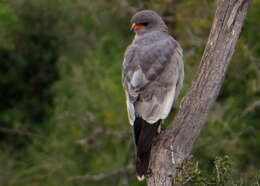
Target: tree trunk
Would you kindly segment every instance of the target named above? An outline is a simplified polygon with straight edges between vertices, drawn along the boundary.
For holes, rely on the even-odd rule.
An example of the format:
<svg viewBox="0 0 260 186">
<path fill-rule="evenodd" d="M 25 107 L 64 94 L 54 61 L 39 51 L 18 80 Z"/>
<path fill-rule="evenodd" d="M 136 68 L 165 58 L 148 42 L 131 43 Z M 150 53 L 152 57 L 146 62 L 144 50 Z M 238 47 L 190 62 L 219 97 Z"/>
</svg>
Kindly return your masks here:
<svg viewBox="0 0 260 186">
<path fill-rule="evenodd" d="M 219 93 L 227 68 L 234 51 L 247 11 L 249 3 L 249 0 L 217 0 L 217 7 L 213 24 L 207 44 L 196 77 L 193 81 L 191 86 L 181 105 L 179 112 L 172 123 L 158 138 L 157 143 L 153 146 L 151 154 L 150 167 L 152 172 L 151 176 L 147 179 L 148 186 L 172 186 L 172 178 L 176 172 L 176 165 L 180 163 L 190 154 L 192 147 L 202 128 L 206 120 L 208 114 Z"/>
</svg>

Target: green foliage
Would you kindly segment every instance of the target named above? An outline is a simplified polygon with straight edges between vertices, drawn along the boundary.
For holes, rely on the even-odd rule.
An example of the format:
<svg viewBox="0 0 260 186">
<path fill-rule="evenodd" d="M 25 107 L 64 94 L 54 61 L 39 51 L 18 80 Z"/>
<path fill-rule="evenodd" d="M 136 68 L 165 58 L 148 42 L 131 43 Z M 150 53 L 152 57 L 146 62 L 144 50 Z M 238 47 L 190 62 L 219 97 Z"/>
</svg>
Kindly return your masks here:
<svg viewBox="0 0 260 186">
<path fill-rule="evenodd" d="M 198 4 L 197 0 L 182 1 L 174 0 L 174 6 L 168 1 L 134 0 L 128 1 L 114 0 L 110 1 L 52 0 L 0 0 L 0 86 L 1 90 L 0 121 L 0 185 L 29 186 L 43 185 L 54 186 L 86 185 L 90 186 L 125 185 L 145 185 L 145 183 L 136 181 L 133 165 L 133 149 L 131 131 L 127 118 L 124 94 L 121 84 L 121 68 L 124 50 L 134 36 L 130 31 L 129 19 L 137 11 L 145 8 L 154 9 L 164 16 L 173 36 L 179 41 L 184 49 L 185 63 L 185 81 L 183 95 L 189 86 L 198 66 L 211 25 L 214 13 L 215 3 L 211 0 L 203 0 Z M 239 42 L 220 95 L 210 116 L 206 127 L 196 144 L 193 152 L 197 163 L 188 162 L 180 166 L 180 176 L 175 179 L 176 182 L 197 185 L 233 185 L 259 185 L 259 176 L 253 177 L 260 168 L 259 149 L 259 104 L 256 104 L 260 97 L 259 68 L 259 17 L 259 0 L 255 0 L 251 7 Z M 232 159 L 232 165 L 229 159 L 226 154 Z"/>
<path fill-rule="evenodd" d="M 0 20 L 1 18 L 0 27 L 1 27 L 0 34 L 0 42 L 2 47 L 7 48 L 13 48 L 14 46 L 11 40 L 11 37 L 13 36 L 10 35 L 9 30 L 14 28 L 15 27 L 16 27 L 19 22 L 19 18 L 18 17 L 13 11 L 7 1 L 1 0 L 0 3 Z"/>
<path fill-rule="evenodd" d="M 233 164 L 229 156 L 225 156 L 223 157 L 217 157 L 214 161 L 214 167 L 210 174 L 208 173 L 205 174 L 198 166 L 198 162 L 194 162 L 191 158 L 189 158 L 182 163 L 182 164 L 177 167 L 177 175 L 173 180 L 173 184 L 176 185 L 181 185 L 202 186 L 210 185 L 215 186 L 229 186 L 234 185 L 232 186 L 243 185 L 259 185 L 260 179 L 260 174 L 259 173 L 254 176 L 251 181 L 247 182 L 241 182 L 241 180 L 238 181 L 232 178 L 232 168 L 233 170 L 232 164 Z"/>
<path fill-rule="evenodd" d="M 43 4 L 39 4 L 34 1 L 20 1 L 17 5 L 15 1 L 7 3 L 3 2 L 5 6 L 1 6 L 0 16 L 6 17 L 5 24 L 1 25 L 7 30 L 4 32 L 8 36 L 6 42 L 10 44 L 0 46 L 0 57 L 1 63 L 0 76 L 1 98 L 0 117 L 0 128 L 1 136 L 6 139 L 9 143 L 20 145 L 27 141 L 30 133 L 48 117 L 48 113 L 52 106 L 52 96 L 51 87 L 53 82 L 57 79 L 58 75 L 56 64 L 58 61 L 59 53 L 62 37 L 58 28 L 58 22 L 60 18 L 58 12 L 50 9 Z M 3 34 L 1 38 L 5 39 L 5 34 Z"/>
</svg>

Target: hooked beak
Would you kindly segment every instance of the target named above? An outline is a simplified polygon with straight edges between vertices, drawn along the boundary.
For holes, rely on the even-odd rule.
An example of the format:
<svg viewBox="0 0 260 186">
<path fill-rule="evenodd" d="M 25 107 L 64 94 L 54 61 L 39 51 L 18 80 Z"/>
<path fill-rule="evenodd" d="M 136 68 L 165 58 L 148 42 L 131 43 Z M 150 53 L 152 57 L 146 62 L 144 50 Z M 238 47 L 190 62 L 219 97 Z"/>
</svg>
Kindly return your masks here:
<svg viewBox="0 0 260 186">
<path fill-rule="evenodd" d="M 144 27 L 138 24 L 134 23 L 133 23 L 131 27 L 131 30 L 140 30 L 144 29 Z"/>
</svg>

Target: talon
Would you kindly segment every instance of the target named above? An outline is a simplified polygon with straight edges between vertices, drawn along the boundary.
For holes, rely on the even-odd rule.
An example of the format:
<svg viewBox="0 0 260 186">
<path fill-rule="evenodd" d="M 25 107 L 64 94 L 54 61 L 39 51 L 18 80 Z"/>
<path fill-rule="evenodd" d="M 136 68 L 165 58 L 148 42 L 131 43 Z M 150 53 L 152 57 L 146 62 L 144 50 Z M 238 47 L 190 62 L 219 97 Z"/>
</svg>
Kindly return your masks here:
<svg viewBox="0 0 260 186">
<path fill-rule="evenodd" d="M 152 176 L 152 169 L 150 167 L 147 171 L 146 176 L 146 178 L 148 178 Z"/>
<path fill-rule="evenodd" d="M 161 130 L 161 124 L 160 124 L 157 130 L 157 133 L 160 134 Z"/>
</svg>

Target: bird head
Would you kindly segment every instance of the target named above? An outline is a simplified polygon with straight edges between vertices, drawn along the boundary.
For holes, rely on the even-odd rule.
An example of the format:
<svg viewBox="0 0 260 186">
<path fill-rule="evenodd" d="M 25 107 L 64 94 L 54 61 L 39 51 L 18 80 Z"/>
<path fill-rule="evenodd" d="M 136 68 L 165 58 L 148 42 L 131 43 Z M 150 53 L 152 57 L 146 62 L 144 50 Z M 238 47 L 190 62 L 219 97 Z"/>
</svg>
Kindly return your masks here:
<svg viewBox="0 0 260 186">
<path fill-rule="evenodd" d="M 131 29 L 134 30 L 137 35 L 141 35 L 154 31 L 166 31 L 168 30 L 166 25 L 163 20 L 155 11 L 149 10 L 144 10 L 137 13 L 133 16 L 131 20 L 131 25 L 132 23 Z"/>
</svg>

